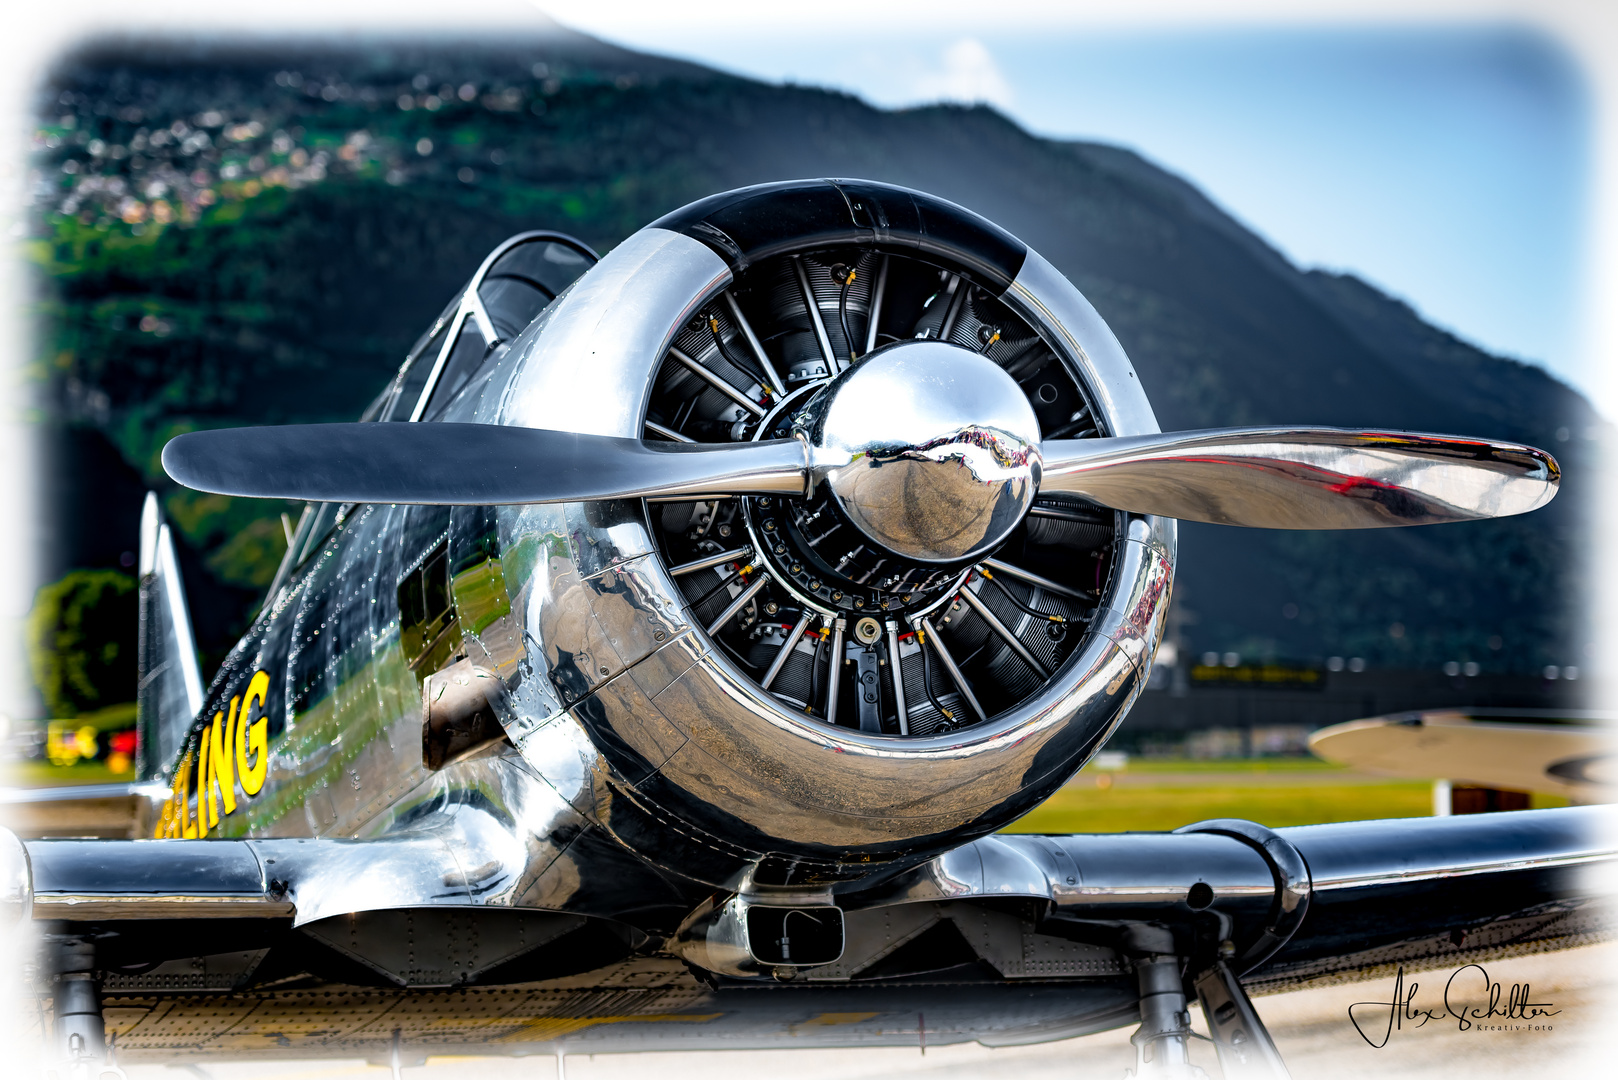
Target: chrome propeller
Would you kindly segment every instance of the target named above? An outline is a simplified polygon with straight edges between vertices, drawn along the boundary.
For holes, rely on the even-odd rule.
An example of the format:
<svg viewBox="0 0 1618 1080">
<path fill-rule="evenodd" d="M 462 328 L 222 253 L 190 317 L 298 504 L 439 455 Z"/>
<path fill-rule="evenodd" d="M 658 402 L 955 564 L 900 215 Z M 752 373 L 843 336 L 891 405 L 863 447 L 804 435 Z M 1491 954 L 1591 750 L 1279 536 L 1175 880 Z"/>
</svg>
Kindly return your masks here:
<svg viewBox="0 0 1618 1080">
<path fill-rule="evenodd" d="M 646 444 L 636 440 L 504 426 L 436 423 L 356 423 L 204 431 L 177 436 L 163 450 L 164 469 L 183 486 L 220 494 L 329 502 L 493 505 L 707 494 L 807 494 L 823 483 L 850 519 L 871 541 L 908 558 L 944 564 L 980 558 L 1015 530 L 1039 491 L 1073 492 L 1105 507 L 1194 521 L 1277 529 L 1356 529 L 1468 520 L 1524 513 L 1551 501 L 1560 477 L 1555 458 L 1529 446 L 1447 436 L 1316 427 L 1219 429 L 1125 437 L 1042 441 L 1033 411 L 1015 380 L 983 355 L 937 341 L 909 341 L 879 350 L 829 383 L 797 415 L 793 438 L 726 445 Z"/>
<path fill-rule="evenodd" d="M 174 481 L 200 491 L 251 497 L 298 499 L 316 502 L 487 505 L 582 501 L 636 496 L 711 493 L 803 493 L 806 449 L 798 439 L 716 446 L 645 444 L 637 440 L 505 426 L 447 423 L 337 423 L 198 431 L 176 437 L 163 448 L 162 465 Z"/>
<path fill-rule="evenodd" d="M 1276 529 L 1356 529 L 1450 522 L 1522 514 L 1547 504 L 1555 495 L 1561 470 L 1553 457 L 1530 446 L 1430 434 L 1313 427 L 1212 429 L 1143 436 L 1044 443 L 1043 490 L 1072 491 L 1110 508 L 1209 523 Z"/>
</svg>

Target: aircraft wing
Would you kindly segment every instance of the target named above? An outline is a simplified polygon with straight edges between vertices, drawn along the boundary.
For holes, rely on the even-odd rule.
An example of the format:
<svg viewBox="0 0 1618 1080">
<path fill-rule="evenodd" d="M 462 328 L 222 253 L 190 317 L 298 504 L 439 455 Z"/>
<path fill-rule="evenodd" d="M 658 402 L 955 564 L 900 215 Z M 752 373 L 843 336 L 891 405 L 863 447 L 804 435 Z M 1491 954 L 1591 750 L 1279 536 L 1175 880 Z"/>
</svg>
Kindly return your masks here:
<svg viewBox="0 0 1618 1080">
<path fill-rule="evenodd" d="M 84 841 L 4 839 L 6 898 L 38 926 L 103 941 L 105 1019 L 123 1061 L 180 1061 L 209 1057 L 401 1056 L 407 1064 L 430 1054 L 797 1046 L 915 1045 L 920 1019 L 927 1041 L 1002 1044 L 1058 1038 L 1122 1025 L 1138 1018 L 1138 972 L 1152 948 L 1225 964 L 1252 989 L 1275 990 L 1331 979 L 1440 967 L 1595 940 L 1611 931 L 1612 814 L 1604 807 L 1571 808 L 1466 817 L 1361 822 L 1270 830 L 1246 821 L 1210 821 L 1171 834 L 991 835 L 834 899 L 842 929 L 835 956 L 776 983 L 706 974 L 736 961 L 735 938 L 721 918 L 647 936 L 615 918 L 656 888 L 625 860 L 612 888 L 581 888 L 549 909 L 500 907 L 491 884 L 519 866 L 449 835 L 419 834 L 372 840 Z M 585 852 L 576 865 L 600 865 L 604 852 Z M 1168 935 L 1154 946 L 1142 925 Z"/>
<path fill-rule="evenodd" d="M 7 825 L 24 836 L 123 839 L 132 836 L 150 815 L 149 806 L 162 802 L 171 792 L 167 785 L 151 782 L 66 785 L 38 788 L 0 787 L 0 805 Z"/>
</svg>

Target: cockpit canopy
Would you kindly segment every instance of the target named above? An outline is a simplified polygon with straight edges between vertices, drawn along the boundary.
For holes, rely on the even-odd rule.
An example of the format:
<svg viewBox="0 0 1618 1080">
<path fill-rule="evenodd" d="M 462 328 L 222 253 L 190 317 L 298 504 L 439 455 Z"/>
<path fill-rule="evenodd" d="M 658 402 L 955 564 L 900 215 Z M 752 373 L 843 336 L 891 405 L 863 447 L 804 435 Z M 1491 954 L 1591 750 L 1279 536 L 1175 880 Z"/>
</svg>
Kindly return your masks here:
<svg viewBox="0 0 1618 1080">
<path fill-rule="evenodd" d="M 557 232 L 535 231 L 515 235 L 496 247 L 411 348 L 397 374 L 361 415 L 361 421 L 435 421 L 479 369 L 541 314 L 551 302 L 600 259 L 593 249 L 575 238 Z M 288 554 L 269 592 L 272 597 L 289 572 L 303 562 L 342 519 L 345 508 L 337 503 L 306 505 L 290 542 Z"/>
<path fill-rule="evenodd" d="M 515 235 L 496 248 L 413 346 L 397 375 L 364 413 L 361 420 L 400 421 L 435 420 L 490 355 L 518 335 L 565 289 L 599 259 L 595 252 L 580 241 L 560 233 L 537 231 Z"/>
</svg>

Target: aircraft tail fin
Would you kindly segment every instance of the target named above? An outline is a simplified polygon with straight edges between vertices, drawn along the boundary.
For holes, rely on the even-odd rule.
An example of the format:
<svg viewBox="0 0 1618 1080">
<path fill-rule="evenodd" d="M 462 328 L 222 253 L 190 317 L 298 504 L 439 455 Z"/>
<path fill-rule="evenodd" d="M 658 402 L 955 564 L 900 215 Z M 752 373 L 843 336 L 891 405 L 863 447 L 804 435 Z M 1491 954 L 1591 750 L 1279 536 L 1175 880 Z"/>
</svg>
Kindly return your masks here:
<svg viewBox="0 0 1618 1080">
<path fill-rule="evenodd" d="M 172 760 L 203 703 L 203 691 L 193 631 L 171 532 L 162 515 L 156 493 L 148 493 L 141 517 L 139 565 L 140 574 L 138 664 L 137 777 L 148 780 Z"/>
</svg>

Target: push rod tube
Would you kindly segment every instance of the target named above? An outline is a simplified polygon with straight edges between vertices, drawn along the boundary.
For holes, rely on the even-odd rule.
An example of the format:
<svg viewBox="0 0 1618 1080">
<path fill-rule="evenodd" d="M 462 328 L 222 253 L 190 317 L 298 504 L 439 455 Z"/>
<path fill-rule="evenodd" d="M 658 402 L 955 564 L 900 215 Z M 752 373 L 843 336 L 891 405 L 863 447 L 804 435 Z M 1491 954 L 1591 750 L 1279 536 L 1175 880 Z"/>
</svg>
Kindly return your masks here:
<svg viewBox="0 0 1618 1080">
<path fill-rule="evenodd" d="M 769 689 L 790 656 L 793 650 L 814 617 L 812 612 L 806 611 L 789 634 L 761 681 L 761 685 L 765 690 Z"/>
<path fill-rule="evenodd" d="M 839 364 L 832 349 L 827 331 L 812 289 L 800 257 L 794 256 L 792 262 L 806 308 L 820 349 L 827 366 L 828 374 L 834 375 L 841 371 L 845 365 Z"/>
<path fill-rule="evenodd" d="M 886 621 L 886 633 L 889 651 L 890 667 L 895 700 L 899 734 L 904 737 L 909 735 L 909 718 L 904 688 L 899 641 L 898 624 L 892 619 Z"/>
<path fill-rule="evenodd" d="M 669 353 L 677 362 L 757 418 L 762 418 L 765 410 L 729 382 L 677 348 L 671 347 Z"/>
<path fill-rule="evenodd" d="M 826 708 L 826 722 L 831 725 L 836 723 L 841 673 L 844 661 L 843 650 L 846 620 L 838 616 L 833 623 L 831 646 L 830 669 L 828 675 L 828 688 Z"/>
<path fill-rule="evenodd" d="M 962 588 L 960 596 L 1013 651 L 1026 664 L 1042 678 L 1049 678 L 1049 672 L 1045 667 L 1026 647 L 1013 631 L 1008 627 L 968 588 Z"/>
<path fill-rule="evenodd" d="M 962 696 L 969 704 L 980 721 L 987 718 L 984 710 L 976 698 L 964 676 L 944 645 L 931 621 L 924 616 L 918 616 L 916 626 L 924 631 L 925 643 L 923 647 L 932 647 Z"/>
<path fill-rule="evenodd" d="M 742 312 L 732 293 L 727 290 L 723 295 L 731 317 L 747 341 L 755 357 L 765 372 L 778 396 L 784 398 L 788 391 L 775 367 L 770 361 L 761 343 Z"/>
</svg>

